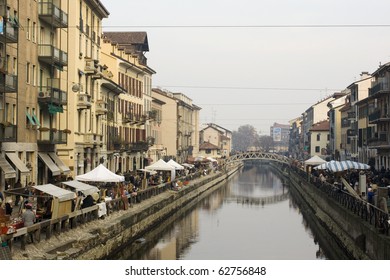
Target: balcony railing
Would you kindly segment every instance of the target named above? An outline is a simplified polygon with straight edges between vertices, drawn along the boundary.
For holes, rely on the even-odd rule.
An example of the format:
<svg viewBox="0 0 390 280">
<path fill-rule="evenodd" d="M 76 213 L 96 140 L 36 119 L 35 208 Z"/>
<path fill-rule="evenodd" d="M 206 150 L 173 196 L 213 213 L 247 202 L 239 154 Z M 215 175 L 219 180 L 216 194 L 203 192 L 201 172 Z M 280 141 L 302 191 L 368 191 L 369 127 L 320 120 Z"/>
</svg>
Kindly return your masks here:
<svg viewBox="0 0 390 280">
<path fill-rule="evenodd" d="M 3 142 L 14 142 L 16 141 L 17 129 L 17 125 L 9 124 L 3 125 L 5 124 L 0 124 L 0 141 Z"/>
<path fill-rule="evenodd" d="M 62 10 L 50 1 L 45 1 L 47 2 L 40 2 L 39 5 L 39 11 L 38 11 L 40 19 L 51 25 L 56 28 L 67 28 L 68 26 L 68 15 Z"/>
<path fill-rule="evenodd" d="M 97 145 L 103 144 L 103 137 L 102 135 L 94 134 L 85 134 L 84 137 L 84 143 L 88 144 L 92 144 Z"/>
<path fill-rule="evenodd" d="M 149 145 L 148 143 L 144 141 L 139 141 L 141 142 L 130 143 L 130 147 L 129 147 L 132 152 L 136 152 L 147 151 L 149 149 Z"/>
<path fill-rule="evenodd" d="M 87 109 L 91 107 L 91 96 L 86 93 L 79 93 L 78 96 L 78 100 L 77 105 L 78 109 Z"/>
<path fill-rule="evenodd" d="M 6 21 L 5 24 L 3 31 L 0 34 L 0 41 L 4 43 L 17 43 L 18 41 L 18 28 L 15 24 L 15 23 L 10 21 Z"/>
<path fill-rule="evenodd" d="M 38 101 L 41 103 L 52 103 L 58 105 L 66 105 L 67 103 L 67 92 L 56 88 L 48 87 L 42 87 L 42 91 L 38 91 Z"/>
<path fill-rule="evenodd" d="M 97 100 L 96 103 L 95 114 L 98 115 L 102 115 L 107 114 L 108 109 L 107 108 L 107 102 L 106 102 L 102 100 Z"/>
<path fill-rule="evenodd" d="M 64 132 L 59 130 L 51 130 L 47 131 L 39 131 L 38 140 L 39 143 L 42 144 L 66 144 L 67 142 L 67 133 Z"/>
<path fill-rule="evenodd" d="M 378 109 L 376 110 L 370 114 L 369 115 L 369 123 L 387 122 L 390 121 L 390 114 L 386 114 L 388 113 L 382 111 Z"/>
<path fill-rule="evenodd" d="M 38 56 L 39 60 L 48 64 L 55 64 L 61 66 L 66 66 L 68 63 L 68 57 L 67 53 L 57 48 L 52 45 L 46 44 L 40 44 L 39 47 L 39 51 Z"/>
<path fill-rule="evenodd" d="M 390 88 L 388 83 L 386 82 L 380 82 L 373 86 L 369 90 L 369 96 L 371 96 L 380 93 L 384 93 L 389 92 Z"/>
<path fill-rule="evenodd" d="M 14 75 L 6 74 L 0 74 L 0 92 L 4 93 L 11 92 L 9 93 L 13 93 L 17 92 L 17 84 L 18 76 Z"/>
</svg>

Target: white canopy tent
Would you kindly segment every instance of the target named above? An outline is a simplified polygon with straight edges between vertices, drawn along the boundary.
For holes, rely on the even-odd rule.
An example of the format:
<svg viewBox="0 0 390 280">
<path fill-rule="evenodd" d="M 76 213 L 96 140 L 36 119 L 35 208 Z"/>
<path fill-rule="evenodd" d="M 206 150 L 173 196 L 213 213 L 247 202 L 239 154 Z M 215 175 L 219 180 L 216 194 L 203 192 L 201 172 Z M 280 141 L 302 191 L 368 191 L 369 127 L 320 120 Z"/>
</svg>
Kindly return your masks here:
<svg viewBox="0 0 390 280">
<path fill-rule="evenodd" d="M 34 188 L 50 195 L 51 195 L 59 200 L 60 202 L 74 199 L 75 197 L 75 193 L 71 191 L 58 187 L 52 184 L 44 184 L 46 185 L 41 185 L 33 186 L 33 188 Z"/>
<path fill-rule="evenodd" d="M 85 196 L 94 194 L 99 192 L 99 190 L 97 187 L 80 182 L 76 180 L 72 180 L 74 181 L 65 181 L 61 183 L 64 184 L 78 191 L 82 192 Z"/>
<path fill-rule="evenodd" d="M 207 157 L 206 159 L 212 162 L 217 162 L 217 160 L 211 157 Z"/>
<path fill-rule="evenodd" d="M 169 164 L 164 161 L 164 160 L 161 159 L 159 160 L 153 164 L 145 167 L 145 169 L 149 170 L 166 171 L 170 171 L 171 173 L 171 180 L 174 180 L 175 176 L 175 168 Z"/>
<path fill-rule="evenodd" d="M 176 171 L 177 170 L 183 170 L 184 168 L 185 167 L 181 165 L 172 159 L 170 159 L 167 163 L 174 167 Z"/>
<path fill-rule="evenodd" d="M 81 175 L 76 176 L 75 180 L 79 181 L 100 182 L 121 182 L 125 181 L 125 180 L 124 176 L 118 175 L 112 172 L 108 169 L 102 164 L 101 164 L 89 172 L 86 173 Z"/>
<path fill-rule="evenodd" d="M 318 156 L 316 155 L 314 156 L 313 157 L 309 159 L 304 162 L 306 166 L 309 165 L 319 165 L 325 163 L 326 163 L 326 161 Z"/>
</svg>

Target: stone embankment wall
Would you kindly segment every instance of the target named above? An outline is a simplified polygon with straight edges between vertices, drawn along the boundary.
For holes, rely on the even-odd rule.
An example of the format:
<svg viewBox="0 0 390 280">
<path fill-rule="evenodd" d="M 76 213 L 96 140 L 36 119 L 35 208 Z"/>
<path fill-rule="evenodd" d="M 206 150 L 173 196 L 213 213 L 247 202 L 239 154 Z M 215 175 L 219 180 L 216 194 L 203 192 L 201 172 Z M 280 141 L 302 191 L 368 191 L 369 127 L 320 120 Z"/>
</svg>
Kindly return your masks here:
<svg viewBox="0 0 390 280">
<path fill-rule="evenodd" d="M 134 205 L 133 207 L 127 210 L 122 210 L 110 216 L 103 220 L 94 221 L 75 229 L 61 234 L 48 242 L 42 242 L 38 244 L 33 244 L 28 246 L 25 251 L 21 251 L 13 253 L 13 259 L 73 259 L 94 260 L 107 258 L 114 253 L 127 244 L 142 236 L 143 233 L 152 227 L 157 225 L 182 207 L 204 195 L 216 189 L 226 182 L 228 178 L 239 170 L 242 166 L 237 166 L 228 172 L 217 172 L 200 178 L 195 180 L 179 191 L 168 191 Z"/>
<path fill-rule="evenodd" d="M 345 251 L 345 255 L 350 259 L 390 259 L 390 237 L 384 234 L 379 232 L 379 229 L 375 227 L 350 210 L 345 208 L 332 198 L 312 184 L 306 181 L 302 177 L 290 170 L 283 175 L 290 180 L 291 186 L 305 204 L 301 205 L 301 210 L 307 212 L 311 218 L 310 220 L 318 224 L 318 228 L 322 229 L 325 236 L 328 236 L 329 242 L 338 245 L 341 249 Z"/>
</svg>

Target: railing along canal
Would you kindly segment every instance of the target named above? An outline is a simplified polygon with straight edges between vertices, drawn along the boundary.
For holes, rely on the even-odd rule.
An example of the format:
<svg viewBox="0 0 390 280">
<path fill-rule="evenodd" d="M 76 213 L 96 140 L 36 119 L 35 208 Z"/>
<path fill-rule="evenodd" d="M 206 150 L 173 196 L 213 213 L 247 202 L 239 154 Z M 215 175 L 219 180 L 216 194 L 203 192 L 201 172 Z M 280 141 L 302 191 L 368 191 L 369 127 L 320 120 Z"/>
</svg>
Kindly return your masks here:
<svg viewBox="0 0 390 280">
<path fill-rule="evenodd" d="M 379 230 L 379 233 L 389 235 L 389 214 L 374 205 L 369 203 L 361 198 L 357 198 L 353 196 L 347 192 L 327 182 L 323 182 L 318 178 L 310 174 L 310 183 L 317 187 L 320 190 L 325 193 L 330 197 L 362 219 Z M 304 171 L 298 168 L 294 168 L 294 170 L 302 179 L 299 184 L 307 180 L 308 174 Z"/>
</svg>

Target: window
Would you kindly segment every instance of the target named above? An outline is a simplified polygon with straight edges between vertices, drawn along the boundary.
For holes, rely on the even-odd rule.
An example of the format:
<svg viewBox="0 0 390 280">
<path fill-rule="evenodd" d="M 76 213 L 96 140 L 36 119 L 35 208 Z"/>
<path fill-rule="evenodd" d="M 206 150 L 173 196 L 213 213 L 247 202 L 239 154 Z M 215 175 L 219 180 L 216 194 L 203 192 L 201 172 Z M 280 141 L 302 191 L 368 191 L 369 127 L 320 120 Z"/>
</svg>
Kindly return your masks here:
<svg viewBox="0 0 390 280">
<path fill-rule="evenodd" d="M 31 63 L 27 62 L 26 67 L 26 81 L 29 85 L 30 81 L 30 64 Z"/>
<path fill-rule="evenodd" d="M 330 134 L 327 135 L 327 139 L 329 142 L 330 138 Z"/>
<path fill-rule="evenodd" d="M 36 86 L 36 67 L 34 64 L 32 67 L 32 71 L 31 75 L 32 73 L 31 81 L 33 86 Z"/>
<path fill-rule="evenodd" d="M 13 64 L 12 71 L 14 72 L 12 72 L 15 76 L 17 73 L 17 59 L 15 56 L 13 59 Z"/>
<path fill-rule="evenodd" d="M 211 149 L 206 149 L 205 152 L 207 154 L 211 154 Z"/>
<path fill-rule="evenodd" d="M 26 126 L 35 125 L 36 125 L 35 121 L 33 119 L 32 115 L 30 113 L 30 108 L 28 107 L 26 107 Z"/>
<path fill-rule="evenodd" d="M 31 116 L 35 124 L 39 126 L 41 125 L 35 111 L 36 111 L 34 107 L 32 110 L 32 114 Z"/>
<path fill-rule="evenodd" d="M 30 34 L 31 22 L 29 18 L 27 20 L 26 32 L 26 36 L 27 40 L 30 40 Z"/>
<path fill-rule="evenodd" d="M 320 132 L 318 135 L 317 133 L 317 141 L 320 141 L 321 136 Z"/>
<path fill-rule="evenodd" d="M 32 40 L 35 44 L 36 40 L 36 24 L 37 23 L 33 22 L 32 31 Z"/>
<path fill-rule="evenodd" d="M 318 153 L 320 152 L 320 146 L 316 146 L 315 148 L 315 152 Z"/>
</svg>

